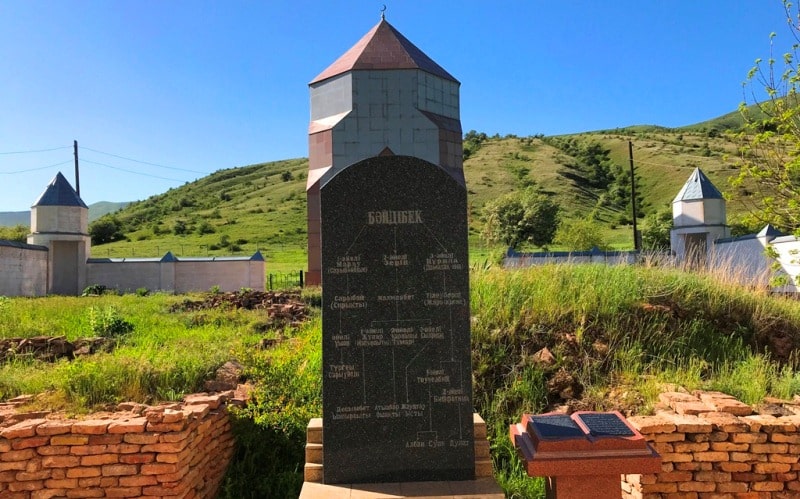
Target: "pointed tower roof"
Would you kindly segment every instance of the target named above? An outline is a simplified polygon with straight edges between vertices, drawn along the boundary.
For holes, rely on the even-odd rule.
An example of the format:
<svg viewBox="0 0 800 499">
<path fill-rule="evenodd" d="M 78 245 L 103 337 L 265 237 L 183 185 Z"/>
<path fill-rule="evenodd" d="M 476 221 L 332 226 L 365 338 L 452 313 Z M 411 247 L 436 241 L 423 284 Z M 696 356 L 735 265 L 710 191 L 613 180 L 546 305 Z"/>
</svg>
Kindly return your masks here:
<svg viewBox="0 0 800 499">
<path fill-rule="evenodd" d="M 767 224 L 761 231 L 757 233 L 757 237 L 766 237 L 771 238 L 783 236 L 784 234 L 780 231 L 770 224 Z"/>
<path fill-rule="evenodd" d="M 381 21 L 362 37 L 358 42 L 309 83 L 313 84 L 352 70 L 418 69 L 458 83 L 455 78 L 430 58 L 385 20 Z"/>
<path fill-rule="evenodd" d="M 723 199 L 722 194 L 699 168 L 695 168 L 693 172 L 673 201 L 674 202 L 705 199 Z"/>
<path fill-rule="evenodd" d="M 84 208 L 88 208 L 60 171 L 58 173 L 33 205 L 33 207 L 42 206 L 75 206 Z"/>
</svg>

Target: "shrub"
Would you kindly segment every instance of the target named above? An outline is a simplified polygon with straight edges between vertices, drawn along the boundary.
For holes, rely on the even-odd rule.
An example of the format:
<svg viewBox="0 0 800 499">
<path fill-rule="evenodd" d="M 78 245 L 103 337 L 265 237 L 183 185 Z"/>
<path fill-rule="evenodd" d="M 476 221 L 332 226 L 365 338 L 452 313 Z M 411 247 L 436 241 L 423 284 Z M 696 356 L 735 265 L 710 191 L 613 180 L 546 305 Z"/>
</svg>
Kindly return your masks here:
<svg viewBox="0 0 800 499">
<path fill-rule="evenodd" d="M 555 241 L 571 250 L 578 251 L 586 251 L 596 247 L 600 249 L 606 249 L 608 245 L 603 235 L 602 227 L 596 222 L 592 220 L 586 220 L 576 219 L 561 224 L 555 236 Z"/>
<path fill-rule="evenodd" d="M 82 293 L 82 296 L 97 296 L 102 295 L 106 293 L 108 289 L 105 285 L 94 284 L 85 288 Z"/>
<path fill-rule="evenodd" d="M 525 242 L 538 246 L 545 246 L 552 242 L 559 223 L 559 207 L 548 196 L 538 193 L 534 188 L 528 188 L 524 192 L 508 194 L 496 200 L 488 202 L 484 208 L 486 223 L 484 229 L 484 238 L 490 242 L 500 242 L 513 247 Z"/>
<path fill-rule="evenodd" d="M 118 241 L 125 238 L 120 222 L 116 219 L 112 217 L 103 217 L 90 224 L 88 230 L 91 238 L 92 244 L 98 245 Z"/>
<path fill-rule="evenodd" d="M 174 225 L 173 228 L 173 233 L 176 235 L 182 235 L 186 234 L 187 230 L 187 228 L 186 223 L 182 220 L 177 220 Z"/>
<path fill-rule="evenodd" d="M 20 224 L 13 227 L 0 227 L 0 240 L 6 240 L 18 242 L 22 243 L 26 242 L 29 231 L 29 227 Z"/>
<path fill-rule="evenodd" d="M 196 230 L 197 234 L 202 235 L 207 234 L 211 234 L 215 232 L 215 228 L 209 223 L 206 221 L 204 221 L 198 225 Z"/>
<path fill-rule="evenodd" d="M 130 333 L 134 328 L 133 324 L 123 319 L 115 308 L 110 306 L 103 309 L 96 307 L 90 307 L 89 312 L 89 320 L 91 331 L 95 336 L 106 337 L 118 337 Z"/>
</svg>

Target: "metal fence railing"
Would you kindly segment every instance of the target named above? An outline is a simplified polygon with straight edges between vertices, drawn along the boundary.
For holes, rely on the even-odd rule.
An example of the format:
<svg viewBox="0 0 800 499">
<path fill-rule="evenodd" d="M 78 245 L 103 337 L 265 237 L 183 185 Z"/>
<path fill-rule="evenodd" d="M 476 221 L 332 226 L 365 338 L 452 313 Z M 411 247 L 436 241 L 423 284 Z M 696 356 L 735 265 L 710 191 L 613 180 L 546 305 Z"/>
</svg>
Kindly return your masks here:
<svg viewBox="0 0 800 499">
<path fill-rule="evenodd" d="M 302 269 L 298 271 L 294 271 L 279 273 L 268 273 L 265 285 L 269 291 L 297 287 L 303 287 L 304 281 L 304 273 Z"/>
</svg>

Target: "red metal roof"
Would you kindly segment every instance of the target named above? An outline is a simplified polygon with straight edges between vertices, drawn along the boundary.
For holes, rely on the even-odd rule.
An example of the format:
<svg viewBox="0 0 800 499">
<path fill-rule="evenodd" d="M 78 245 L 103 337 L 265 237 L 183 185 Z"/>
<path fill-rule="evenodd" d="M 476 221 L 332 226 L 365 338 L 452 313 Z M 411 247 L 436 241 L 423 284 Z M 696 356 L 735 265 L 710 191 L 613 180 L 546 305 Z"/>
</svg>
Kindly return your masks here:
<svg viewBox="0 0 800 499">
<path fill-rule="evenodd" d="M 379 23 L 368 32 L 350 49 L 309 83 L 313 84 L 349 71 L 357 70 L 414 69 L 419 69 L 435 75 L 459 83 L 455 78 L 425 54 L 383 18 Z"/>
</svg>

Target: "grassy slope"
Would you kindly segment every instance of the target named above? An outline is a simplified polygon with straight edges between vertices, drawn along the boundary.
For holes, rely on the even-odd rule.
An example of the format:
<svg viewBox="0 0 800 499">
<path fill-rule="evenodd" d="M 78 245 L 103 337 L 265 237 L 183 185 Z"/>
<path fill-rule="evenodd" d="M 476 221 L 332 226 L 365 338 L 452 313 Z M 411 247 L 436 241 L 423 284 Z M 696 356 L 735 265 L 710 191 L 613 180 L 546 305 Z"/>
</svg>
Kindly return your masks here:
<svg viewBox="0 0 800 499">
<path fill-rule="evenodd" d="M 93 247 L 93 256 L 126 256 L 155 257 L 171 251 L 178 256 L 197 256 L 235 254 L 250 255 L 259 249 L 269 262 L 274 262 L 278 253 L 285 270 L 303 268 L 305 261 L 305 178 L 308 161 L 304 159 L 288 160 L 221 170 L 199 180 L 131 205 L 115 215 L 122 223 L 130 224 L 137 229 L 126 234 L 128 240 Z M 176 235 L 173 228 L 179 220 L 187 226 L 187 234 Z M 212 228 L 213 233 L 201 234 L 197 231 L 204 221 Z M 220 247 L 223 236 L 240 248 Z M 270 265 L 270 270 L 274 270 L 276 265 Z M 215 244 L 221 249 L 212 249 Z"/>
<path fill-rule="evenodd" d="M 115 215 L 134 229 L 126 232 L 127 240 L 93 247 L 94 257 L 117 256 L 157 257 L 169 250 L 179 256 L 194 256 L 236 254 L 249 255 L 259 249 L 267 259 L 269 271 L 297 270 L 305 267 L 305 203 L 306 159 L 292 159 L 217 171 L 212 175 L 128 206 Z M 735 145 L 719 130 L 739 125 L 732 114 L 680 129 L 668 129 L 651 125 L 577 134 L 582 140 L 598 142 L 611 151 L 611 160 L 628 169 L 628 141 L 633 141 L 635 163 L 640 182 L 637 187 L 646 200 L 645 213 L 669 207 L 673 198 L 695 167 L 701 167 L 721 191 L 729 191 L 728 178 L 736 172 L 731 163 L 736 154 Z M 479 237 L 482 208 L 487 201 L 522 188 L 531 179 L 558 200 L 567 219 L 585 217 L 595 208 L 596 194 L 583 191 L 558 172 L 572 159 L 537 138 L 496 137 L 487 141 L 464 164 L 469 194 L 470 238 L 474 260 L 483 260 L 493 249 L 485 248 Z M 606 237 L 614 248 L 629 249 L 633 247 L 630 227 L 611 227 L 619 214 L 601 207 L 598 217 L 607 224 Z M 185 235 L 174 235 L 173 228 L 179 220 L 189 228 Z M 728 205 L 729 218 L 734 218 L 741 209 L 735 200 Z M 214 229 L 212 234 L 198 234 L 198 227 L 205 221 Z M 240 248 L 223 247 L 220 243 L 223 236 Z"/>
</svg>

